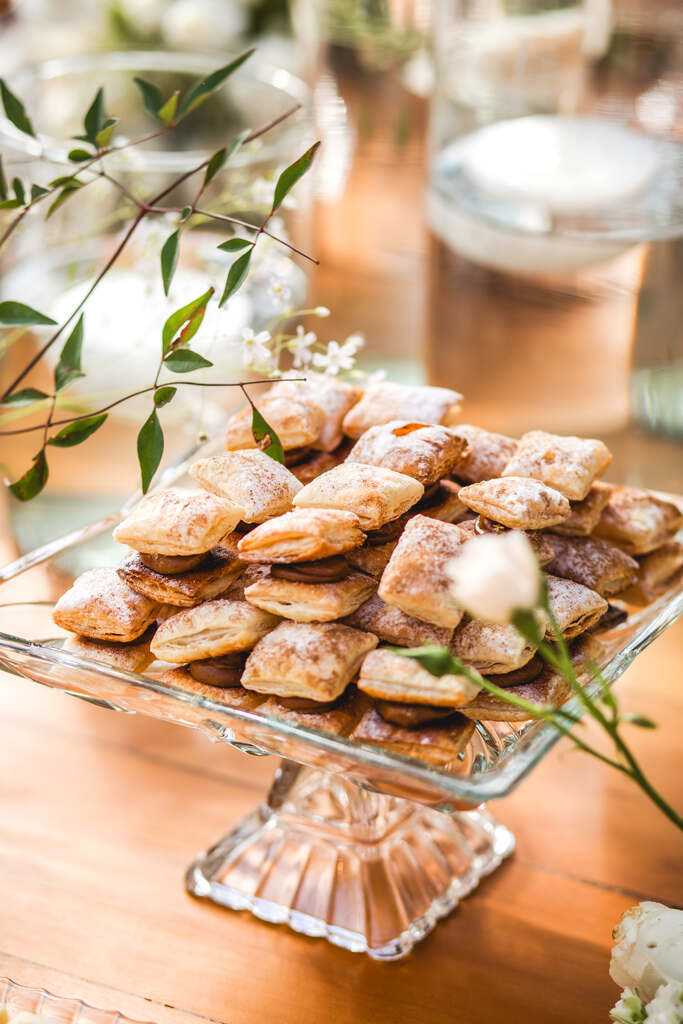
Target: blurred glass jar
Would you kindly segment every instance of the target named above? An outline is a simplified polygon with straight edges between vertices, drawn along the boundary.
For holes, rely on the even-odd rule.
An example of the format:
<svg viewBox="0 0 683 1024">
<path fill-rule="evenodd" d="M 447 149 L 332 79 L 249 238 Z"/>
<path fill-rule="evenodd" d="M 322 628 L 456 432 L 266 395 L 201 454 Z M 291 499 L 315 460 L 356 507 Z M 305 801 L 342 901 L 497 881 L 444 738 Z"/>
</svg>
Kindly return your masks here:
<svg viewBox="0 0 683 1024">
<path fill-rule="evenodd" d="M 683 338 L 671 335 L 671 323 L 680 322 L 681 261 L 679 240 L 683 230 L 683 10 L 677 0 L 625 0 L 438 0 L 435 21 L 436 81 L 431 114 L 427 217 L 433 240 L 431 250 L 432 293 L 429 358 L 432 377 L 449 378 L 469 396 L 471 415 L 481 414 L 493 427 L 514 432 L 533 426 L 606 435 L 615 449 L 617 474 L 637 482 L 683 488 L 680 451 L 666 436 L 656 441 L 651 432 L 683 436 L 683 415 L 672 406 L 671 395 L 683 387 Z"/>
<path fill-rule="evenodd" d="M 202 195 L 201 207 L 259 225 L 269 210 L 278 173 L 310 145 L 314 136 L 307 86 L 287 72 L 258 64 L 245 67 L 176 131 L 107 157 L 106 169 L 136 196 L 150 199 L 247 127 L 258 128 L 298 103 L 301 109 L 266 135 L 244 146 Z M 209 219 L 182 234 L 178 266 L 168 298 L 163 293 L 159 261 L 160 247 L 177 225 L 178 215 L 145 219 L 85 307 L 84 379 L 73 383 L 60 399 L 66 408 L 80 411 L 100 407 L 153 380 L 159 356 L 161 329 L 169 314 L 213 285 L 220 295 L 233 256 L 216 249 L 235 229 Z M 13 74 L 9 85 L 23 100 L 37 130 L 37 139 L 19 134 L 7 120 L 0 121 L 0 145 L 9 175 L 42 184 L 74 167 L 66 157 L 97 87 L 104 86 L 107 111 L 120 118 L 112 143 L 142 136 L 153 127 L 142 106 L 134 75 L 154 82 L 166 97 L 215 69 L 216 60 L 196 55 L 115 53 L 53 61 Z M 33 209 L 2 254 L 1 297 L 27 302 L 62 323 L 71 313 L 117 245 L 134 209 L 130 201 L 105 179 L 88 184 L 45 221 L 45 207 Z M 81 449 L 50 451 L 50 481 L 44 494 L 25 507 L 10 499 L 19 545 L 22 551 L 116 508 L 137 485 L 136 432 L 149 411 L 149 395 L 113 408 L 107 423 Z M 262 236 L 246 284 L 221 310 L 212 302 L 192 347 L 214 364 L 213 369 L 194 373 L 192 380 L 230 381 L 241 379 L 241 330 L 264 328 L 287 309 L 301 307 L 307 291 L 306 271 L 287 249 Z M 178 456 L 203 431 L 211 431 L 239 401 L 238 389 L 183 388 L 161 416 L 166 437 L 165 461 Z M 308 251 L 311 240 L 311 185 L 305 178 L 269 225 L 272 232 Z M 4 331 L 0 377 L 6 387 L 48 335 L 44 328 L 25 333 Z M 14 480 L 29 466 L 35 447 L 35 434 L 3 438 L 1 462 L 8 476 Z M 163 202 L 179 210 L 194 200 L 201 178 L 197 175 L 174 190 Z M 61 341 L 45 357 L 30 382 L 47 391 Z M 17 413 L 4 413 L 0 419 L 9 428 Z"/>
</svg>

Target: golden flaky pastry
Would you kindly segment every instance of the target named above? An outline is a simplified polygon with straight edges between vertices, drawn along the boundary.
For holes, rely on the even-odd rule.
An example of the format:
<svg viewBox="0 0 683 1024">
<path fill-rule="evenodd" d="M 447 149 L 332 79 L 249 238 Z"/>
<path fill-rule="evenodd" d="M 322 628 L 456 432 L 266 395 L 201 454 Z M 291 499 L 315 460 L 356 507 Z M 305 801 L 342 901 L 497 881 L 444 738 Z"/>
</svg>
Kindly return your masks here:
<svg viewBox="0 0 683 1024">
<path fill-rule="evenodd" d="M 638 563 L 614 544 L 596 537 L 564 537 L 549 532 L 548 537 L 554 548 L 554 557 L 545 567 L 550 574 L 580 583 L 606 597 L 618 594 L 629 586 L 635 581 L 638 568 Z"/>
<path fill-rule="evenodd" d="M 104 664 L 119 670 L 130 672 L 142 672 L 152 662 L 153 658 L 150 649 L 150 642 L 151 636 L 146 633 L 137 640 L 127 643 L 118 643 L 92 639 L 81 636 L 71 636 L 64 645 L 63 650 L 82 658 Z"/>
<path fill-rule="evenodd" d="M 242 520 L 246 523 L 259 523 L 290 510 L 293 498 L 302 486 L 296 477 L 283 465 L 257 449 L 248 449 L 241 451 L 233 451 L 199 460 L 190 467 L 190 475 L 206 490 L 232 501 L 243 509 Z"/>
<path fill-rule="evenodd" d="M 550 527 L 567 519 L 570 513 L 569 501 L 558 491 L 533 478 L 514 476 L 483 481 L 461 488 L 459 498 L 462 503 L 479 515 L 510 528 L 526 530 L 538 530 Z"/>
<path fill-rule="evenodd" d="M 549 575 L 547 581 L 549 607 L 565 639 L 571 639 L 581 634 L 596 624 L 608 609 L 608 602 L 595 591 L 573 581 Z M 552 638 L 552 628 L 548 624 L 547 635 Z"/>
<path fill-rule="evenodd" d="M 242 508 L 231 501 L 200 490 L 166 489 L 147 496 L 113 531 L 114 539 L 141 552 L 172 556 L 188 556 L 207 552 L 233 530 L 242 517 Z"/>
<path fill-rule="evenodd" d="M 449 708 L 441 708 L 420 704 L 378 700 L 375 705 L 376 709 L 386 722 L 406 728 L 411 728 L 440 721 L 452 717 L 455 709 Z"/>
<path fill-rule="evenodd" d="M 396 546 L 397 541 L 391 541 L 385 544 L 373 546 L 366 544 L 361 547 L 346 553 L 345 558 L 348 563 L 363 572 L 376 578 L 381 577 Z"/>
<path fill-rule="evenodd" d="M 471 514 L 459 499 L 460 485 L 451 480 L 443 479 L 434 487 L 430 489 L 409 513 L 421 514 L 434 519 L 449 523 L 458 522 L 465 516 Z"/>
<path fill-rule="evenodd" d="M 540 480 L 572 500 L 581 501 L 586 497 L 594 480 L 603 473 L 611 461 L 611 453 L 602 441 L 571 436 L 562 436 L 535 430 L 524 434 L 521 438 L 514 453 L 503 471 L 502 476 L 531 477 Z"/>
<path fill-rule="evenodd" d="M 571 511 L 568 518 L 553 528 L 556 533 L 569 536 L 587 536 L 592 534 L 600 519 L 603 510 L 609 499 L 614 486 L 597 480 L 592 485 L 587 495 L 582 501 L 571 502 Z"/>
<path fill-rule="evenodd" d="M 291 622 L 283 622 L 258 643 L 248 658 L 242 681 L 245 688 L 262 693 L 275 694 L 282 697 L 302 697 L 325 703 L 336 700 L 355 676 L 363 657 L 378 643 L 375 636 L 338 623 L 311 624 Z"/>
<path fill-rule="evenodd" d="M 377 594 L 374 594 L 345 619 L 347 624 L 375 634 L 383 642 L 405 647 L 414 647 L 424 644 L 448 645 L 452 636 L 452 628 L 441 627 L 415 618 L 382 600 Z"/>
<path fill-rule="evenodd" d="M 614 486 L 595 530 L 595 535 L 615 543 L 630 555 L 643 555 L 651 552 L 673 537 L 683 524 L 683 515 L 680 508 L 671 501 L 664 500 L 644 490 L 627 487 Z"/>
<path fill-rule="evenodd" d="M 377 530 L 388 522 L 396 519 L 419 501 L 424 492 L 423 486 L 413 478 L 386 468 L 345 462 L 320 476 L 303 488 L 294 498 L 294 505 L 299 508 L 315 508 L 342 509 L 357 514 L 361 527 L 365 531 Z"/>
<path fill-rule="evenodd" d="M 285 451 L 300 448 L 310 445 L 318 439 L 326 417 L 321 407 L 313 401 L 303 397 L 296 399 L 290 397 L 265 395 L 257 399 L 255 405 L 266 421 L 277 435 Z M 258 447 L 252 432 L 252 406 L 248 406 L 231 417 L 226 428 L 226 449 L 231 450 L 249 449 Z"/>
<path fill-rule="evenodd" d="M 504 435 L 491 432 L 469 424 L 458 424 L 450 428 L 453 434 L 465 442 L 467 447 L 454 468 L 453 475 L 465 483 L 473 483 L 501 476 L 506 465 L 516 449 L 518 441 Z"/>
<path fill-rule="evenodd" d="M 284 397 L 289 400 L 302 398 L 315 403 L 323 410 L 324 419 L 317 438 L 311 443 L 314 448 L 326 452 L 332 452 L 340 445 L 343 439 L 342 424 L 345 416 L 361 397 L 362 390 L 334 377 L 312 373 L 307 373 L 307 380 L 299 382 L 287 380 L 279 381 L 268 390 L 268 396 Z"/>
<path fill-rule="evenodd" d="M 413 659 L 402 656 L 384 648 L 368 653 L 361 666 L 358 682 L 359 689 L 373 697 L 397 702 L 426 704 L 452 708 L 468 703 L 479 691 L 479 687 L 464 676 L 447 674 L 439 677 L 433 675 Z"/>
<path fill-rule="evenodd" d="M 458 715 L 450 717 L 444 722 L 410 728 L 406 728 L 389 723 L 379 713 L 376 708 L 372 708 L 363 716 L 350 737 L 362 743 L 380 747 L 393 753 L 415 758 L 438 767 L 445 767 L 456 761 L 465 749 L 474 731 L 474 725 Z"/>
<path fill-rule="evenodd" d="M 358 439 L 347 457 L 347 461 L 385 467 L 415 478 L 427 488 L 449 475 L 453 467 L 466 449 L 465 441 L 457 437 L 446 428 L 439 425 L 418 423 L 402 420 L 393 420 L 388 423 L 370 428 Z"/>
<path fill-rule="evenodd" d="M 160 660 L 181 664 L 202 659 L 215 658 L 228 653 L 249 650 L 268 632 L 276 626 L 280 620 L 245 601 L 220 598 L 181 611 L 167 619 L 159 626 L 151 645 L 152 652 Z"/>
<path fill-rule="evenodd" d="M 166 686 L 202 697 L 213 700 L 234 710 L 247 711 L 261 710 L 265 699 L 261 695 L 250 692 L 240 686 L 227 688 L 215 686 L 197 681 L 192 676 L 187 667 L 167 669 L 156 678 Z"/>
<path fill-rule="evenodd" d="M 125 642 L 136 640 L 155 622 L 159 604 L 129 587 L 119 576 L 115 568 L 100 568 L 87 571 L 76 579 L 70 589 L 65 592 L 54 607 L 53 619 L 58 626 L 82 636 L 109 641 Z"/>
<path fill-rule="evenodd" d="M 532 681 L 508 688 L 510 694 L 528 701 L 540 710 L 545 710 L 548 706 L 559 707 L 570 697 L 570 685 L 563 677 L 546 666 L 540 675 Z M 530 720 L 535 716 L 525 709 L 514 706 L 496 695 L 481 691 L 469 704 L 459 709 L 461 713 L 469 718 L 484 721 L 500 721 L 521 722 Z"/>
<path fill-rule="evenodd" d="M 347 616 L 366 600 L 375 590 L 377 581 L 360 572 L 350 572 L 344 579 L 331 582 L 302 582 L 278 578 L 272 575 L 255 582 L 245 590 L 245 598 L 258 607 L 284 618 L 300 622 L 328 622 Z"/>
<path fill-rule="evenodd" d="M 311 448 L 303 459 L 291 466 L 291 472 L 303 486 L 307 484 L 329 470 L 344 462 L 352 443 L 350 439 L 346 439 L 341 445 L 332 452 L 317 451 Z"/>
<path fill-rule="evenodd" d="M 422 516 L 416 516 L 409 520 L 382 576 L 378 592 L 380 597 L 389 604 L 416 618 L 447 628 L 455 628 L 462 618 L 462 612 L 451 595 L 451 581 L 445 570 L 446 564 L 471 537 L 457 525 L 445 523 Z"/>
<path fill-rule="evenodd" d="M 534 657 L 535 647 L 529 642 L 511 625 L 493 625 L 466 618 L 455 631 L 451 644 L 451 652 L 483 675 L 494 675 L 508 673 L 524 666 Z"/>
<path fill-rule="evenodd" d="M 631 603 L 646 604 L 654 600 L 671 587 L 683 580 L 683 543 L 671 539 L 653 552 L 640 558 L 636 583 L 623 594 L 623 598 Z"/>
<path fill-rule="evenodd" d="M 344 694 L 329 706 L 321 705 L 315 706 L 317 702 L 298 698 L 280 698 L 273 696 L 267 699 L 261 710 L 266 713 L 296 724 L 339 736 L 348 736 L 363 715 L 371 705 L 370 699 L 364 694 L 359 693 L 352 685 Z M 298 707 L 299 703 L 311 706 Z"/>
<path fill-rule="evenodd" d="M 231 587 L 244 569 L 244 564 L 238 559 L 235 545 L 219 546 L 211 550 L 197 568 L 183 573 L 164 575 L 144 565 L 138 552 L 134 552 L 125 558 L 117 570 L 120 577 L 135 591 L 163 604 L 178 607 L 190 607 L 223 594 Z"/>
<path fill-rule="evenodd" d="M 453 422 L 462 402 L 462 395 L 450 389 L 430 386 L 411 386 L 385 382 L 368 385 L 361 399 L 346 415 L 343 422 L 344 434 L 357 439 L 369 428 L 396 420 L 402 420 L 430 424 L 449 424 Z"/>
<path fill-rule="evenodd" d="M 262 524 L 245 535 L 237 545 L 242 560 L 252 562 L 284 563 L 313 561 L 344 553 L 360 546 L 366 538 L 360 527 L 359 517 L 352 512 L 329 508 L 299 508 Z"/>
</svg>

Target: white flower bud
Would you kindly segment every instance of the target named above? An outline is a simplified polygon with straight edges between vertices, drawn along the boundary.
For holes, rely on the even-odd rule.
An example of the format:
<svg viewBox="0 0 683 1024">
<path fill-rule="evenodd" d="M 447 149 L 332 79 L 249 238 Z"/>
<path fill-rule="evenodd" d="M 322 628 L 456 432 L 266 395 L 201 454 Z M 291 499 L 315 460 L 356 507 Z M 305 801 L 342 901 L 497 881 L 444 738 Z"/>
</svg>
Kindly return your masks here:
<svg viewBox="0 0 683 1024">
<path fill-rule="evenodd" d="M 464 545 L 461 553 L 446 564 L 446 571 L 452 581 L 451 591 L 456 601 L 466 612 L 479 621 L 495 624 L 509 624 L 517 610 L 537 608 L 540 591 L 540 576 L 538 562 L 529 542 L 522 532 L 512 531 L 503 534 L 475 537 Z"/>
<path fill-rule="evenodd" d="M 669 908 L 662 904 L 648 901 L 630 909 L 622 917 L 613 934 L 617 944 L 613 947 L 609 973 L 618 986 L 637 990 L 643 1001 L 650 1002 L 660 986 L 672 982 L 683 983 L 683 911 Z"/>
<path fill-rule="evenodd" d="M 322 317 L 330 317 L 330 308 L 323 306 L 318 306 L 313 311 L 317 316 Z"/>
</svg>

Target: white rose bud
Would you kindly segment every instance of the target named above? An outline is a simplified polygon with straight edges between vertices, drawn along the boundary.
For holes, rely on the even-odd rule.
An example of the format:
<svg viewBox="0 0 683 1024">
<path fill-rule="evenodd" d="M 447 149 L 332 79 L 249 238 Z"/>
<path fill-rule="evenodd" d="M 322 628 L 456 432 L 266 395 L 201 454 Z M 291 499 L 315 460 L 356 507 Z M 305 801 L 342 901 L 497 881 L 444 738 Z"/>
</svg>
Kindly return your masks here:
<svg viewBox="0 0 683 1024">
<path fill-rule="evenodd" d="M 648 901 L 630 909 L 622 917 L 613 934 L 616 944 L 611 952 L 610 975 L 619 987 L 635 989 L 645 1002 L 649 1002 L 655 995 L 660 986 L 672 982 L 683 983 L 683 911 L 669 908 L 662 904 Z"/>
<path fill-rule="evenodd" d="M 683 1020 L 683 985 L 675 982 L 671 982 L 665 985 L 660 986 L 654 998 L 648 1003 L 646 1020 L 647 1024 L 681 1024 Z"/>
<path fill-rule="evenodd" d="M 515 611 L 536 608 L 540 594 L 540 571 L 534 551 L 525 535 L 517 531 L 511 531 L 503 534 L 475 537 L 464 545 L 462 552 L 446 564 L 446 572 L 451 580 L 451 591 L 457 603 L 473 618 L 486 623 L 497 624 L 511 623 Z"/>
</svg>

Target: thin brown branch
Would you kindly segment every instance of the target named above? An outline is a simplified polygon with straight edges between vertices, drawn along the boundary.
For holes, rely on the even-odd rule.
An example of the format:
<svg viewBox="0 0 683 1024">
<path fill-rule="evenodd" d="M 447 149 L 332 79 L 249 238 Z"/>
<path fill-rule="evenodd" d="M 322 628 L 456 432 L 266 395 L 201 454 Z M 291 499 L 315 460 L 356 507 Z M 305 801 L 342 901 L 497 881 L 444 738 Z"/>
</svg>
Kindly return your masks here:
<svg viewBox="0 0 683 1024">
<path fill-rule="evenodd" d="M 230 216 L 215 213 L 194 207 L 194 212 L 198 215 L 205 216 L 211 219 L 232 224 L 236 226 L 243 227 L 258 233 L 260 226 L 251 224 Z M 264 228 L 260 228 L 261 232 L 298 255 L 303 257 L 319 266 L 319 260 L 296 247 L 291 243 L 275 235 Z"/>
</svg>

